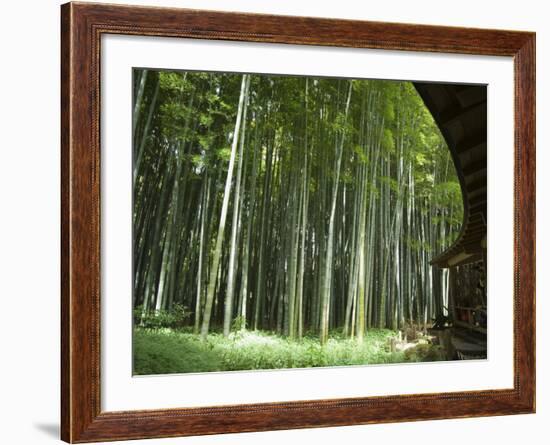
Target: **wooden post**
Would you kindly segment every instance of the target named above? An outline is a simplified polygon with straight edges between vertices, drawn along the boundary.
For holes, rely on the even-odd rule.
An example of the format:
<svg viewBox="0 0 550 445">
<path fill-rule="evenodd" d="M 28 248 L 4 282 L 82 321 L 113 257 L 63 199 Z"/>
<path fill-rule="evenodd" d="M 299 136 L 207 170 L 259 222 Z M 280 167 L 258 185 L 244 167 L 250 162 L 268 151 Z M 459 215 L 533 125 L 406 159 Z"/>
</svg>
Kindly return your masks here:
<svg viewBox="0 0 550 445">
<path fill-rule="evenodd" d="M 456 318 L 455 302 L 456 290 L 456 282 L 457 266 L 449 267 L 449 288 L 448 315 L 450 319 L 454 321 Z"/>
</svg>

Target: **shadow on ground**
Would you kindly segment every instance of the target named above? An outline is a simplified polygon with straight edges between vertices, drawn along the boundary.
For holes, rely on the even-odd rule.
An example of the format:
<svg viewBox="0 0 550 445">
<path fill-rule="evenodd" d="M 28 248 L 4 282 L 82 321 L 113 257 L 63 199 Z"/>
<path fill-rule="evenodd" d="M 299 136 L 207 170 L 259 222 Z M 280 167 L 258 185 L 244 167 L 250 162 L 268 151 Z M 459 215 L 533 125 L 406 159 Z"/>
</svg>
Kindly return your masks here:
<svg viewBox="0 0 550 445">
<path fill-rule="evenodd" d="M 56 423 L 36 423 L 32 426 L 34 426 L 36 430 L 40 431 L 46 435 L 53 438 L 58 439 L 59 439 L 60 435 L 60 429 L 58 424 Z"/>
</svg>

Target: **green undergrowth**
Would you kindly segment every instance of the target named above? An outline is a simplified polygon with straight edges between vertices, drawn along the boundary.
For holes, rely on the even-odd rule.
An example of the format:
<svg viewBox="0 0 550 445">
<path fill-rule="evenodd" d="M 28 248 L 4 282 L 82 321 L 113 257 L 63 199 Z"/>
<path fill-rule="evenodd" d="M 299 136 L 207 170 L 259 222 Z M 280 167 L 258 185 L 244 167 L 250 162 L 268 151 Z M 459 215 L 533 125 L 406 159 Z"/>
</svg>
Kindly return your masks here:
<svg viewBox="0 0 550 445">
<path fill-rule="evenodd" d="M 421 351 L 417 354 L 390 351 L 389 338 L 396 335 L 394 331 L 380 329 L 369 330 L 361 344 L 354 340 L 336 334 L 332 335 L 325 346 L 321 346 L 317 337 L 307 336 L 300 340 L 293 340 L 270 333 L 255 331 L 239 331 L 226 338 L 220 333 L 210 333 L 205 341 L 193 333 L 169 329 L 151 329 L 137 328 L 134 332 L 134 375 L 143 375 L 197 372 L 297 368 L 393 363 L 412 361 L 434 360 L 433 351 Z"/>
</svg>

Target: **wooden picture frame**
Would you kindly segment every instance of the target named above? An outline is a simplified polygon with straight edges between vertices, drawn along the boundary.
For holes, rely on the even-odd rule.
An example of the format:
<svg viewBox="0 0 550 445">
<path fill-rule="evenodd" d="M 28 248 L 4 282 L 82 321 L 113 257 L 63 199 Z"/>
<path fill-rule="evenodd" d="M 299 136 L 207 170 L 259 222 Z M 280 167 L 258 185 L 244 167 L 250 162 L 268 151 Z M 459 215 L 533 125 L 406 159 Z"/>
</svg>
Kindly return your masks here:
<svg viewBox="0 0 550 445">
<path fill-rule="evenodd" d="M 61 111 L 61 173 L 61 231 L 61 438 L 70 443 L 300 428 L 530 413 L 535 412 L 535 33 L 281 16 L 69 2 L 61 7 Z M 123 412 L 102 412 L 100 401 L 100 125 L 100 38 L 105 34 L 177 37 L 395 50 L 505 56 L 513 57 L 515 78 L 514 265 L 514 386 L 510 389 L 289 402 Z"/>
</svg>

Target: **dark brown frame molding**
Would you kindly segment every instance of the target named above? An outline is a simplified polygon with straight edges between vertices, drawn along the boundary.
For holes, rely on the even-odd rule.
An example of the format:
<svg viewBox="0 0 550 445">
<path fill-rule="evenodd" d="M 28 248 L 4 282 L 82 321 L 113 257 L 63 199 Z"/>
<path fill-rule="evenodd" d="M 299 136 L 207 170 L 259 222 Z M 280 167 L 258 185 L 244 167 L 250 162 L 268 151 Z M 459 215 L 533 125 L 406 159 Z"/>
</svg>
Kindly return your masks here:
<svg viewBox="0 0 550 445">
<path fill-rule="evenodd" d="M 535 412 L 535 33 L 522 32 L 266 15 L 69 2 L 61 7 L 61 147 L 62 151 L 61 170 L 61 301 L 61 438 L 70 443 L 329 426 L 530 413 Z M 514 389 L 273 403 L 102 413 L 100 401 L 100 105 L 100 64 L 101 38 L 103 34 L 144 35 L 365 48 L 505 56 L 513 56 L 515 75 L 514 309 Z"/>
</svg>

